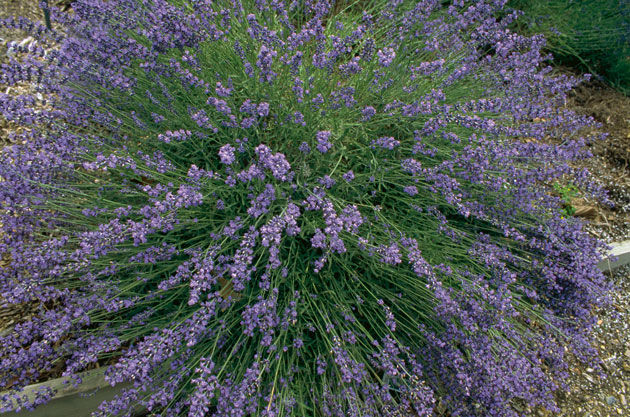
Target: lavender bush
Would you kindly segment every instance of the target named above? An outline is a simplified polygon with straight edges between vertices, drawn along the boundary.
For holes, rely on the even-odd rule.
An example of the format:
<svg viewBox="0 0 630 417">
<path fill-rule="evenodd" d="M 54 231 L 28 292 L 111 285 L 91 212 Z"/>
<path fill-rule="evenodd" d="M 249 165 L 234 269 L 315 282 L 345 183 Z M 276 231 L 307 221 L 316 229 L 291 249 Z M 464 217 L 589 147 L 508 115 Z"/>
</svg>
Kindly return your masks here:
<svg viewBox="0 0 630 417">
<path fill-rule="evenodd" d="M 0 94 L 0 109 L 5 118 L 23 127 L 0 156 L 1 246 L 0 292 L 4 305 L 30 304 L 35 312 L 0 337 L 0 381 L 5 411 L 32 407 L 47 401 L 53 393 L 42 391 L 34 401 L 20 391 L 53 369 L 62 369 L 70 383 L 80 383 L 79 373 L 100 361 L 118 358 L 105 375 L 110 384 L 133 383 L 114 399 L 101 405 L 94 416 L 128 415 L 135 404 L 163 416 L 430 416 L 439 401 L 453 416 L 516 416 L 528 406 L 555 410 L 553 395 L 566 376 L 568 354 L 596 364 L 587 336 L 593 322 L 592 307 L 604 304 L 607 285 L 597 267 L 604 245 L 588 235 L 579 220 L 563 217 L 561 200 L 553 196 L 554 181 L 569 178 L 587 195 L 602 194 L 570 161 L 587 156 L 579 130 L 591 122 L 562 108 L 565 93 L 580 80 L 551 76 L 540 51 L 545 40 L 518 36 L 506 29 L 513 17 L 494 18 L 505 1 L 454 2 L 446 7 L 439 1 L 253 1 L 79 0 L 70 16 L 51 9 L 51 17 L 63 34 L 18 18 L 3 21 L 4 26 L 27 30 L 40 41 L 21 57 L 3 65 L 2 83 L 38 82 L 36 93 L 17 97 Z"/>
</svg>

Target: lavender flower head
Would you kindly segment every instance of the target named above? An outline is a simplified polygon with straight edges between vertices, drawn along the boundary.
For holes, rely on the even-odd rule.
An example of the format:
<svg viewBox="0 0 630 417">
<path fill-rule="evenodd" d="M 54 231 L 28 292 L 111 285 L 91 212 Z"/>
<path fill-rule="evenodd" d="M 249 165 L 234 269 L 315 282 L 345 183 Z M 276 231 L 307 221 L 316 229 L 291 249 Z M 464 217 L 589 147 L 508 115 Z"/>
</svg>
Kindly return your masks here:
<svg viewBox="0 0 630 417">
<path fill-rule="evenodd" d="M 226 144 L 219 149 L 219 156 L 222 164 L 231 165 L 235 160 L 235 148 L 229 144 Z"/>
<path fill-rule="evenodd" d="M 396 55 L 396 54 L 393 48 L 385 48 L 385 49 L 377 51 L 377 55 L 379 64 L 384 67 L 386 67 L 390 66 L 394 59 Z"/>
<path fill-rule="evenodd" d="M 321 131 L 317 133 L 316 137 L 317 143 L 317 147 L 316 147 L 321 153 L 325 153 L 329 151 L 332 147 L 332 145 L 329 141 L 331 135 L 331 131 Z"/>
</svg>

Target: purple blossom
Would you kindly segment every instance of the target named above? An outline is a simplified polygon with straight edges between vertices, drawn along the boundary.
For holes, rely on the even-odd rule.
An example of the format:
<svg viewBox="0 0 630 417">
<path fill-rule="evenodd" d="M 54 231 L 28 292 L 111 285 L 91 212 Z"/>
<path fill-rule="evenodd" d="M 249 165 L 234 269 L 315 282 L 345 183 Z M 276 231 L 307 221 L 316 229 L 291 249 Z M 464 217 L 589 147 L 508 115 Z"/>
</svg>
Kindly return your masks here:
<svg viewBox="0 0 630 417">
<path fill-rule="evenodd" d="M 252 200 L 251 207 L 247 211 L 248 214 L 254 217 L 258 217 L 265 213 L 267 213 L 272 202 L 276 200 L 276 191 L 274 186 L 270 184 L 267 184 L 264 191 L 257 196 Z"/>
<path fill-rule="evenodd" d="M 241 122 L 240 126 L 245 129 L 248 129 L 252 127 L 256 124 L 256 118 L 254 117 L 247 117 L 249 118 L 244 118 Z"/>
<path fill-rule="evenodd" d="M 317 229 L 316 228 L 315 233 L 311 239 L 311 243 L 314 248 L 318 248 L 325 249 L 326 247 L 326 235 L 320 230 L 322 229 Z"/>
<path fill-rule="evenodd" d="M 347 205 L 343 210 L 340 218 L 343 224 L 344 229 L 349 232 L 354 234 L 358 233 L 358 229 L 364 222 L 364 218 L 361 214 L 356 205 Z"/>
<path fill-rule="evenodd" d="M 363 115 L 362 121 L 369 121 L 376 113 L 376 111 L 374 107 L 370 106 L 366 106 L 366 107 L 362 109 L 362 117 Z"/>
<path fill-rule="evenodd" d="M 217 82 L 215 90 L 216 94 L 220 96 L 221 97 L 229 97 L 232 93 L 233 89 L 232 82 L 231 78 L 229 79 L 228 80 L 228 87 L 225 87 L 221 82 Z"/>
<path fill-rule="evenodd" d="M 317 148 L 321 153 L 325 153 L 332 148 L 332 144 L 329 141 L 331 135 L 331 131 L 319 131 L 316 136 L 317 144 Z"/>
<path fill-rule="evenodd" d="M 396 55 L 396 54 L 393 48 L 385 48 L 382 50 L 378 50 L 377 53 L 378 60 L 380 65 L 384 67 L 386 67 L 390 66 L 394 59 Z"/>
<path fill-rule="evenodd" d="M 340 339 L 335 336 L 333 339 L 333 353 L 334 361 L 342 377 L 342 382 L 347 383 L 355 382 L 360 384 L 367 375 L 365 368 L 364 370 L 365 365 L 352 359 L 347 351 L 342 348 Z"/>
<path fill-rule="evenodd" d="M 235 148 L 229 144 L 225 144 L 227 145 L 222 146 L 219 151 L 219 156 L 222 164 L 231 165 L 235 160 Z"/>
<path fill-rule="evenodd" d="M 184 141 L 189 139 L 192 135 L 191 131 L 181 130 L 176 131 L 167 131 L 164 133 L 158 135 L 158 140 L 168 143 L 172 141 Z"/>
<path fill-rule="evenodd" d="M 245 113 L 251 115 L 253 115 L 257 113 L 257 105 L 254 103 L 249 99 L 248 99 L 244 101 L 239 109 L 240 112 Z"/>
<path fill-rule="evenodd" d="M 304 121 L 304 117 L 302 113 L 298 111 L 294 113 L 293 118 L 294 123 L 299 124 L 303 126 L 306 126 L 306 122 Z"/>
<path fill-rule="evenodd" d="M 269 103 L 266 102 L 262 102 L 258 104 L 256 111 L 259 117 L 264 117 L 269 115 L 269 111 L 270 107 Z"/>
<path fill-rule="evenodd" d="M 416 186 L 410 185 L 412 186 L 405 186 L 404 189 L 403 189 L 405 193 L 409 194 L 411 196 L 417 195 L 418 194 L 418 190 Z"/>
<path fill-rule="evenodd" d="M 392 150 L 396 148 L 396 147 L 400 145 L 400 141 L 399 141 L 392 137 L 382 137 L 372 141 L 372 145 L 373 149 L 375 144 L 385 149 Z"/>
<path fill-rule="evenodd" d="M 242 314 L 242 319 L 241 324 L 243 328 L 243 333 L 251 337 L 254 337 L 254 332 L 257 328 L 262 336 L 262 340 L 261 345 L 268 346 L 271 344 L 275 331 L 275 327 L 279 326 L 279 318 L 276 313 L 276 299 L 274 294 L 271 298 L 267 299 L 260 297 L 258 302 L 250 306 L 246 307 Z"/>
<path fill-rule="evenodd" d="M 301 215 L 300 209 L 297 205 L 293 203 L 289 203 L 285 213 L 284 220 L 286 227 L 286 231 L 287 235 L 292 236 L 296 236 L 301 230 L 300 226 L 298 225 L 297 220 Z"/>
<path fill-rule="evenodd" d="M 271 84 L 278 74 L 272 70 L 273 58 L 277 57 L 277 52 L 274 50 L 269 48 L 265 45 L 262 45 L 259 52 L 258 57 L 256 64 L 260 70 L 260 74 L 259 79 L 262 82 L 266 82 Z"/>
<path fill-rule="evenodd" d="M 380 245 L 377 251 L 381 256 L 382 262 L 389 264 L 394 265 L 398 264 L 402 262 L 402 257 L 399 248 L 397 244 L 394 243 L 388 246 Z"/>
<path fill-rule="evenodd" d="M 323 187 L 328 189 L 333 187 L 335 185 L 336 181 L 329 176 L 327 175 L 326 175 L 323 177 L 318 179 L 318 181 Z"/>
<path fill-rule="evenodd" d="M 262 144 L 255 148 L 256 155 L 257 155 L 262 166 L 270 170 L 275 178 L 281 181 L 288 181 L 292 178 L 291 167 L 284 155 L 280 153 L 272 154 L 271 150 L 265 145 Z"/>
<path fill-rule="evenodd" d="M 212 130 L 214 133 L 218 133 L 218 128 L 217 128 L 211 124 L 211 120 L 207 114 L 204 110 L 199 110 L 191 114 L 191 118 L 199 127 Z"/>
<path fill-rule="evenodd" d="M 247 170 L 243 170 L 237 174 L 237 178 L 242 182 L 246 183 L 255 179 L 264 180 L 265 176 L 262 170 L 257 164 L 254 163 L 249 166 Z"/>
<path fill-rule="evenodd" d="M 339 67 L 340 71 L 347 77 L 356 74 L 360 73 L 362 71 L 362 67 L 359 64 L 360 57 L 354 57 L 349 62 L 345 64 L 341 64 Z"/>
<path fill-rule="evenodd" d="M 320 108 L 318 107 L 325 102 L 325 101 L 321 93 L 317 93 L 317 95 L 311 99 L 311 101 L 316 108 Z"/>
<path fill-rule="evenodd" d="M 310 153 L 311 149 L 308 143 L 306 142 L 302 142 L 299 147 L 299 150 L 304 153 L 306 154 Z"/>
<path fill-rule="evenodd" d="M 358 103 L 354 97 L 355 89 L 352 87 L 344 87 L 331 93 L 331 104 L 330 108 L 334 110 L 339 109 L 342 103 L 348 108 L 351 108 Z"/>
</svg>

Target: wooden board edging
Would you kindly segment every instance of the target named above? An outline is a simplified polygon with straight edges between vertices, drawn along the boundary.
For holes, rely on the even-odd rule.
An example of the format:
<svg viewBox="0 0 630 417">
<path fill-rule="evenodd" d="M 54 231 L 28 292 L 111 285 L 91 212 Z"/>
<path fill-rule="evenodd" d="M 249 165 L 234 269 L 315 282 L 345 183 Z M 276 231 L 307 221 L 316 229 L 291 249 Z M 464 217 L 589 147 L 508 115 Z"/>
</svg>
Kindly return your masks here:
<svg viewBox="0 0 630 417">
<path fill-rule="evenodd" d="M 625 265 L 630 264 L 630 239 L 622 242 L 616 242 L 611 244 L 612 248 L 608 257 L 599 262 L 598 266 L 603 272 L 611 271 L 617 268 Z M 610 260 L 611 256 L 618 258 L 614 261 Z"/>
<path fill-rule="evenodd" d="M 97 369 L 86 371 L 80 374 L 83 382 L 75 387 L 69 382 L 67 377 L 58 378 L 27 386 L 23 392 L 29 399 L 34 398 L 36 392 L 42 388 L 51 388 L 56 391 L 54 396 L 48 403 L 38 406 L 34 411 L 24 410 L 10 415 L 21 417 L 88 417 L 95 411 L 102 402 L 111 400 L 125 388 L 132 386 L 132 383 L 119 384 L 113 387 L 105 380 L 104 376 L 108 367 L 102 367 Z M 143 411 L 139 408 L 135 410 L 134 415 L 139 415 Z"/>
</svg>

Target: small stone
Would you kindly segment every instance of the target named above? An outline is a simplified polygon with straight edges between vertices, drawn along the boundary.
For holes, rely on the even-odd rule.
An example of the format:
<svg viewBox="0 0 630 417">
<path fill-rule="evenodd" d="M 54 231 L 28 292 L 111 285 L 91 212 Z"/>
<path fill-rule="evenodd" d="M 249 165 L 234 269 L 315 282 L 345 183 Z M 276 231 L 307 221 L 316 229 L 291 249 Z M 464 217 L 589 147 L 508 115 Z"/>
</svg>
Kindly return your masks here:
<svg viewBox="0 0 630 417">
<path fill-rule="evenodd" d="M 613 396 L 607 396 L 606 399 L 607 404 L 610 405 L 614 405 L 617 401 L 617 399 Z"/>
<path fill-rule="evenodd" d="M 594 372 L 594 369 L 592 368 L 587 368 L 586 371 L 590 373 Z"/>
<path fill-rule="evenodd" d="M 34 38 L 30 36 L 21 41 L 18 45 L 18 47 L 22 48 L 34 41 Z"/>
<path fill-rule="evenodd" d="M 627 404 L 627 401 L 625 395 L 621 394 L 620 395 L 620 403 L 624 406 L 628 405 Z"/>
</svg>

